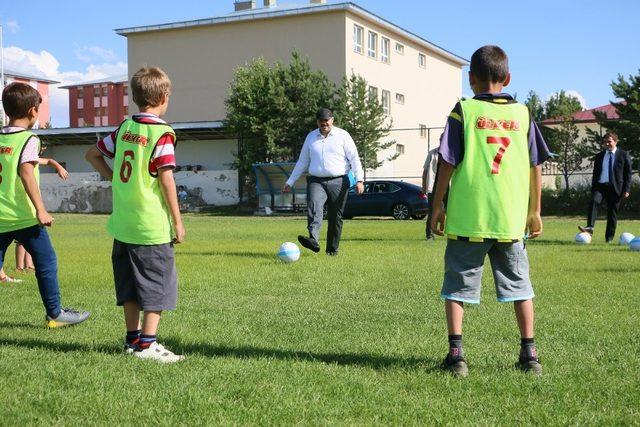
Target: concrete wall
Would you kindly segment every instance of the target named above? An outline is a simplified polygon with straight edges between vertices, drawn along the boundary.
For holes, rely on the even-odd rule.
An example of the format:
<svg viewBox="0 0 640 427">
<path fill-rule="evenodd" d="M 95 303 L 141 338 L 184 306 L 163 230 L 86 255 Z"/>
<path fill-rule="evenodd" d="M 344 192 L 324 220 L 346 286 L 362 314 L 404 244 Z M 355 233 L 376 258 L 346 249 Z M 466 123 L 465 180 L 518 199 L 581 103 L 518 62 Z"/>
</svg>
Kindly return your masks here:
<svg viewBox="0 0 640 427">
<path fill-rule="evenodd" d="M 344 12 L 332 12 L 243 22 L 132 34 L 127 35 L 129 76 L 143 66 L 159 66 L 169 74 L 173 85 L 171 99 L 166 119 L 171 122 L 218 120 L 226 117 L 224 103 L 235 68 L 246 64 L 259 57 L 265 57 L 270 63 L 277 60 L 288 62 L 294 48 L 309 56 L 312 68 L 321 69 L 334 81 L 340 82 L 345 71 L 344 55 L 340 47 L 344 45 Z M 136 110 L 129 93 L 131 112 Z"/>
<path fill-rule="evenodd" d="M 66 182 L 61 180 L 54 174 L 41 174 L 41 192 L 46 208 L 52 212 L 105 213 L 110 212 L 112 206 L 111 183 L 100 179 L 98 173 L 73 173 Z M 215 170 L 217 171 L 179 172 L 175 173 L 176 185 L 185 187 L 188 195 L 182 207 L 186 210 L 196 210 L 206 205 L 224 206 L 233 205 L 239 203 L 238 192 L 238 176 L 236 170 Z"/>
</svg>

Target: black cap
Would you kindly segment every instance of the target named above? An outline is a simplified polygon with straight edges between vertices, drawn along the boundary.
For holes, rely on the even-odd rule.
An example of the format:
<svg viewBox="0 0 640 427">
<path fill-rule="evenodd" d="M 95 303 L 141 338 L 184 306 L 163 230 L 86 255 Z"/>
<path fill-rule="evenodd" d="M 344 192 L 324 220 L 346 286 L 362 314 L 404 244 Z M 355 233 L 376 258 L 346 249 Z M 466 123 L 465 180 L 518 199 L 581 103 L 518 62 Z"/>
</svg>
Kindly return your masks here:
<svg viewBox="0 0 640 427">
<path fill-rule="evenodd" d="M 316 119 L 319 120 L 328 120 L 332 118 L 333 118 L 333 114 L 331 110 L 327 108 L 321 108 L 316 114 Z"/>
</svg>

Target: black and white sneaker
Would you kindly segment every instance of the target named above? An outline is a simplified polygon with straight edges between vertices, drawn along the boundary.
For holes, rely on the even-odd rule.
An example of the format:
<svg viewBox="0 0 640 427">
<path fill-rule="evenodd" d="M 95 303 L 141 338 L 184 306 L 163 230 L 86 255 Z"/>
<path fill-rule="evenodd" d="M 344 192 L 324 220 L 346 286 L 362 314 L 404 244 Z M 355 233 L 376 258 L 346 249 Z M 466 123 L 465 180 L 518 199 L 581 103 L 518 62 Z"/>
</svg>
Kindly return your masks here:
<svg viewBox="0 0 640 427">
<path fill-rule="evenodd" d="M 457 377 L 468 377 L 468 367 L 466 362 L 464 358 L 460 356 L 454 357 L 449 353 L 443 361 L 441 366 L 443 370 L 450 372 L 453 375 Z"/>
</svg>

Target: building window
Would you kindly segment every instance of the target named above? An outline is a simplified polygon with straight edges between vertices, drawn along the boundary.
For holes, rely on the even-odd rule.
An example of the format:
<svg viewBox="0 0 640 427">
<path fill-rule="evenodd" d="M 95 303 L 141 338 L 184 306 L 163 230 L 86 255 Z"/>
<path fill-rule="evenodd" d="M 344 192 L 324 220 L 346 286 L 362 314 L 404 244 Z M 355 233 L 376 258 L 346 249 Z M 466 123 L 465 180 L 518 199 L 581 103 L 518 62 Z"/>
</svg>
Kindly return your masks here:
<svg viewBox="0 0 640 427">
<path fill-rule="evenodd" d="M 396 103 L 400 104 L 404 104 L 405 102 L 405 96 L 403 94 L 397 93 L 396 94 Z"/>
<path fill-rule="evenodd" d="M 420 133 L 420 137 L 422 138 L 426 138 L 427 136 L 427 126 L 423 124 L 419 124 Z"/>
<path fill-rule="evenodd" d="M 425 55 L 421 53 L 419 55 L 419 66 L 423 68 L 426 68 L 426 55 Z"/>
<path fill-rule="evenodd" d="M 77 108 L 79 109 L 83 109 L 84 107 L 84 100 L 83 98 L 79 98 L 78 100 L 77 98 Z"/>
<path fill-rule="evenodd" d="M 100 97 L 101 93 L 100 88 L 99 86 L 94 86 L 94 97 Z"/>
<path fill-rule="evenodd" d="M 378 37 L 377 33 L 376 33 L 369 31 L 368 36 L 368 56 L 371 58 L 376 59 L 377 57 L 377 43 Z"/>
<path fill-rule="evenodd" d="M 395 46 L 395 52 L 401 55 L 405 54 L 404 53 L 404 45 L 400 44 L 401 43 L 396 43 Z"/>
<path fill-rule="evenodd" d="M 125 116 L 128 116 L 128 106 L 124 106 L 123 112 Z"/>
<path fill-rule="evenodd" d="M 81 109 L 77 110 L 78 119 L 79 118 L 83 118 L 84 116 L 84 110 Z"/>
<path fill-rule="evenodd" d="M 354 40 L 354 52 L 362 54 L 363 52 L 363 38 L 364 30 L 363 28 L 359 26 L 354 24 L 354 32 L 353 36 Z"/>
<path fill-rule="evenodd" d="M 108 88 L 109 87 L 106 86 L 102 87 L 102 96 L 108 96 Z"/>
<path fill-rule="evenodd" d="M 386 115 L 390 114 L 390 91 L 386 90 L 382 90 L 382 105 L 383 111 Z"/>
<path fill-rule="evenodd" d="M 83 99 L 84 93 L 83 88 L 81 87 L 77 89 L 77 98 L 79 99 Z"/>
<path fill-rule="evenodd" d="M 377 87 L 369 86 L 369 98 L 377 101 L 378 97 L 378 89 Z"/>
<path fill-rule="evenodd" d="M 396 144 L 396 153 L 399 154 L 404 154 L 405 152 L 405 146 L 402 144 Z"/>
<path fill-rule="evenodd" d="M 381 37 L 381 61 L 384 63 L 389 63 L 390 61 L 390 42 L 389 38 Z"/>
<path fill-rule="evenodd" d="M 83 118 L 79 118 L 78 121 L 78 127 L 84 127 L 85 125 L 84 119 Z"/>
<path fill-rule="evenodd" d="M 127 85 L 123 85 L 123 95 L 126 97 L 128 94 L 128 87 Z"/>
</svg>

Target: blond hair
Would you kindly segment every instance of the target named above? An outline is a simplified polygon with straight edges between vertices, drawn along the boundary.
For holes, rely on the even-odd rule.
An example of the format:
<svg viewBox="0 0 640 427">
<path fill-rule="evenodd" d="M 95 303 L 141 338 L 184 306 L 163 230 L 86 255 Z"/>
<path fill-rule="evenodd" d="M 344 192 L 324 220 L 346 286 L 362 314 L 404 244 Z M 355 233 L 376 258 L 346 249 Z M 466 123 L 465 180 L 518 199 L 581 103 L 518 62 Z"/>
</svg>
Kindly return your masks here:
<svg viewBox="0 0 640 427">
<path fill-rule="evenodd" d="M 171 91 L 171 82 L 168 76 L 163 70 L 158 67 L 143 67 L 132 76 L 130 84 L 133 100 L 137 106 L 141 109 L 148 107 L 158 107 L 162 102 L 164 95 L 170 95 Z"/>
</svg>

